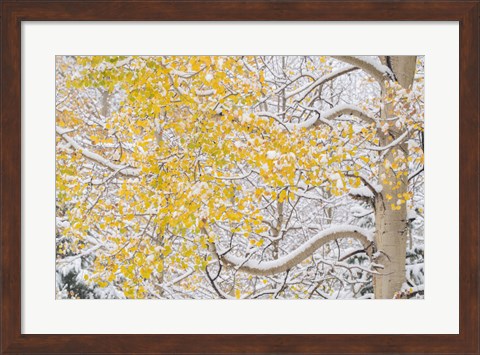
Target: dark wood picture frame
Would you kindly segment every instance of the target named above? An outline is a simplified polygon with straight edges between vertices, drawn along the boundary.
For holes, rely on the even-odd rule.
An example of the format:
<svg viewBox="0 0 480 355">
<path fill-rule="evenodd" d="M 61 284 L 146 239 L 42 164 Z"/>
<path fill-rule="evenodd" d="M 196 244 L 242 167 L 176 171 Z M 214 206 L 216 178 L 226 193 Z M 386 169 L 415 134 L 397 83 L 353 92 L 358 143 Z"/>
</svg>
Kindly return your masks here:
<svg viewBox="0 0 480 355">
<path fill-rule="evenodd" d="M 207 1 L 191 0 L 182 1 L 122 0 L 101 1 L 83 0 L 3 0 L 1 6 L 1 205 L 1 354 L 26 353 L 106 353 L 361 353 L 440 353 L 479 354 L 479 110 L 479 1 L 326 1 L 304 0 L 297 1 L 265 0 L 241 1 L 211 0 Z M 231 335 L 30 335 L 21 333 L 21 97 L 21 21 L 79 21 L 170 21 L 174 20 L 227 21 L 293 21 L 458 21 L 460 25 L 460 271 L 460 333 L 455 335 Z"/>
</svg>

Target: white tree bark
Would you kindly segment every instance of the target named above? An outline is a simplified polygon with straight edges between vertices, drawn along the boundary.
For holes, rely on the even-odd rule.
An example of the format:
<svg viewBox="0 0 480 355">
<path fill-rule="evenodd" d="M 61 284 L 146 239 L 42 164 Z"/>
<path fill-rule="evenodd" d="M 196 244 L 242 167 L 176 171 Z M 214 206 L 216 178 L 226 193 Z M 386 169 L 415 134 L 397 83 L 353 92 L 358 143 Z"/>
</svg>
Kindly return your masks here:
<svg viewBox="0 0 480 355">
<path fill-rule="evenodd" d="M 387 181 L 393 182 L 393 186 L 384 184 L 382 192 L 375 197 L 375 222 L 376 226 L 375 241 L 379 257 L 377 262 L 384 266 L 381 275 L 374 275 L 374 293 L 376 299 L 391 299 L 400 290 L 405 279 L 406 242 L 408 229 L 406 203 L 399 205 L 400 209 L 392 210 L 391 201 L 397 201 L 396 197 L 408 191 L 408 179 L 406 175 L 396 173 L 391 169 L 380 163 L 379 170 L 379 176 L 384 176 Z M 390 57 L 391 63 L 396 63 L 392 68 L 394 76 L 402 86 L 408 88 L 413 84 L 415 69 L 416 56 L 399 56 L 397 57 Z M 386 105 L 381 117 L 387 118 L 391 115 L 392 108 Z M 389 150 L 384 158 L 393 161 L 393 150 Z M 397 140 L 404 133 L 393 132 L 388 133 L 394 135 L 393 140 Z M 404 143 L 400 143 L 396 146 L 405 152 L 409 152 Z M 387 145 L 388 134 L 381 137 L 381 145 Z M 390 202 L 386 200 L 387 193 L 394 197 Z M 399 183 L 398 188 L 393 187 Z M 386 58 L 382 59 L 386 64 Z"/>
<path fill-rule="evenodd" d="M 400 181 L 401 184 L 398 189 L 393 190 L 393 186 L 384 185 L 382 192 L 375 197 L 375 243 L 379 256 L 376 262 L 384 266 L 381 275 L 374 275 L 374 293 L 376 299 L 392 299 L 396 291 L 400 290 L 405 279 L 405 269 L 406 249 L 407 231 L 406 204 L 399 205 L 400 210 L 393 210 L 391 207 L 391 201 L 396 201 L 397 194 L 404 194 L 407 190 L 407 179 L 405 176 L 397 177 L 391 169 L 386 169 L 382 164 L 380 168 L 380 175 L 385 173 L 387 180 L 395 182 Z M 389 201 L 386 198 L 387 194 L 396 197 Z M 392 159 L 391 152 L 385 157 Z"/>
</svg>

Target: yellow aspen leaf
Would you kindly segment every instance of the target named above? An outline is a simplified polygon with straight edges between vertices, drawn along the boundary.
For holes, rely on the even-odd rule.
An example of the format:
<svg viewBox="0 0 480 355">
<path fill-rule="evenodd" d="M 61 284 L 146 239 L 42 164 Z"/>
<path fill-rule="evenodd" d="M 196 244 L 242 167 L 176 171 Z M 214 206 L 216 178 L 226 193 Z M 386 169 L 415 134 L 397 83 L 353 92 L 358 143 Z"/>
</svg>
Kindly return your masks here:
<svg viewBox="0 0 480 355">
<path fill-rule="evenodd" d="M 141 276 L 146 279 L 149 279 L 151 275 L 152 271 L 150 268 L 144 267 L 146 268 L 141 268 L 140 271 Z"/>
<path fill-rule="evenodd" d="M 172 251 L 172 249 L 170 245 L 166 245 L 164 248 L 163 252 L 162 252 L 165 257 L 169 255 Z"/>
<path fill-rule="evenodd" d="M 159 262 L 156 267 L 156 269 L 158 273 L 162 273 L 164 269 L 164 265 L 163 262 Z"/>
</svg>

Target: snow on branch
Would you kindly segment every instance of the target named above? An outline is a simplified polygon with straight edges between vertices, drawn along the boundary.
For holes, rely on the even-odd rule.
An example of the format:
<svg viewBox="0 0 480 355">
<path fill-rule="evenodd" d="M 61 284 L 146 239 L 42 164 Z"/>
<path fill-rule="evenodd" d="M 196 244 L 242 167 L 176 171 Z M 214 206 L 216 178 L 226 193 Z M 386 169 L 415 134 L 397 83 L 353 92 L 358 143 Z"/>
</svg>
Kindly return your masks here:
<svg viewBox="0 0 480 355">
<path fill-rule="evenodd" d="M 226 180 L 242 180 L 248 178 L 253 172 L 253 170 L 251 170 L 251 171 L 245 174 L 236 176 L 224 176 L 212 175 L 215 179 Z"/>
<path fill-rule="evenodd" d="M 86 158 L 101 165 L 106 167 L 115 172 L 126 177 L 138 177 L 140 172 L 139 169 L 132 168 L 128 166 L 121 165 L 115 164 L 96 153 L 90 151 L 86 149 L 81 146 L 71 137 L 67 135 L 68 132 L 69 131 L 56 125 L 56 133 L 58 134 L 68 143 L 75 149 L 80 152 Z"/>
<path fill-rule="evenodd" d="M 263 103 L 270 99 L 273 95 L 277 95 L 298 80 L 303 77 L 307 77 L 312 78 L 313 82 L 308 83 L 292 91 L 285 93 L 285 99 L 288 99 L 298 94 L 303 93 L 301 97 L 296 99 L 295 101 L 300 102 L 304 100 L 307 95 L 317 87 L 340 76 L 360 68 L 349 66 L 348 67 L 342 68 L 325 75 L 318 78 L 311 72 L 302 72 L 289 80 L 289 82 L 283 85 L 278 88 L 271 94 L 265 97 L 258 102 L 255 106 L 258 106 Z"/>
<path fill-rule="evenodd" d="M 331 56 L 334 58 L 345 63 L 352 65 L 356 67 L 360 68 L 375 78 L 381 85 L 385 79 L 392 78 L 393 74 L 390 69 L 386 66 L 371 59 L 366 57 L 346 56 Z"/>
<path fill-rule="evenodd" d="M 355 188 L 351 188 L 350 191 L 350 195 L 356 196 L 369 198 L 373 198 L 375 197 L 374 192 L 373 192 L 366 186 L 361 186 L 363 187 Z"/>
<path fill-rule="evenodd" d="M 406 131 L 404 131 L 400 136 L 390 143 L 388 145 L 380 147 L 374 146 L 367 146 L 366 148 L 370 150 L 378 151 L 382 151 L 387 150 L 403 142 L 404 139 L 408 136 L 409 132 L 408 130 Z"/>
<path fill-rule="evenodd" d="M 375 121 L 373 117 L 371 117 L 367 112 L 354 105 L 342 104 L 334 107 L 329 110 L 322 113 L 322 118 L 326 120 L 330 120 L 342 115 L 351 115 L 359 118 L 369 123 L 374 123 Z"/>
<path fill-rule="evenodd" d="M 312 117 L 303 122 L 297 123 L 282 123 L 289 131 L 297 129 L 314 127 L 315 126 L 319 126 L 317 125 L 321 122 L 319 119 L 320 116 L 312 116 Z"/>
<path fill-rule="evenodd" d="M 224 264 L 232 267 L 240 271 L 259 276 L 265 276 L 277 274 L 288 270 L 297 265 L 312 255 L 317 250 L 324 245 L 332 241 L 342 238 L 351 238 L 360 242 L 366 250 L 370 246 L 373 240 L 373 235 L 371 231 L 356 226 L 346 225 L 333 226 L 320 232 L 314 237 L 300 246 L 291 253 L 276 260 L 266 261 L 265 262 L 252 260 L 246 261 L 242 258 L 226 254 L 219 256 L 220 261 Z"/>
<path fill-rule="evenodd" d="M 346 173 L 346 176 L 354 177 L 358 177 L 365 185 L 361 187 L 357 188 L 351 188 L 349 192 L 350 196 L 359 197 L 369 198 L 373 198 L 382 192 L 383 186 L 370 181 L 370 180 L 361 173 L 356 175 L 350 173 Z"/>
<path fill-rule="evenodd" d="M 93 247 L 87 250 L 86 250 L 79 254 L 61 259 L 57 260 L 56 263 L 57 265 L 66 264 L 70 263 L 76 260 L 87 256 L 93 253 L 97 250 L 104 247 L 104 245 L 102 244 L 98 244 Z"/>
<path fill-rule="evenodd" d="M 373 123 L 376 121 L 369 114 L 355 105 L 342 104 L 334 107 L 326 111 L 318 112 L 318 116 L 314 116 L 307 120 L 303 122 L 299 123 L 283 123 L 281 124 L 289 130 L 304 128 L 316 127 L 322 123 L 325 123 L 338 117 L 344 115 L 351 115 L 359 118 L 369 123 Z M 273 118 L 278 121 L 281 120 L 277 117 Z M 267 114 L 262 112 L 260 115 L 267 115 Z M 268 116 L 272 117 L 275 115 L 269 114 Z"/>
<path fill-rule="evenodd" d="M 349 66 L 332 72 L 317 79 L 312 83 L 307 84 L 293 91 L 286 93 L 285 98 L 287 99 L 302 92 L 306 90 L 302 95 L 297 101 L 301 101 L 313 90 L 317 87 L 342 75 L 346 74 L 359 68 L 353 66 Z"/>
</svg>

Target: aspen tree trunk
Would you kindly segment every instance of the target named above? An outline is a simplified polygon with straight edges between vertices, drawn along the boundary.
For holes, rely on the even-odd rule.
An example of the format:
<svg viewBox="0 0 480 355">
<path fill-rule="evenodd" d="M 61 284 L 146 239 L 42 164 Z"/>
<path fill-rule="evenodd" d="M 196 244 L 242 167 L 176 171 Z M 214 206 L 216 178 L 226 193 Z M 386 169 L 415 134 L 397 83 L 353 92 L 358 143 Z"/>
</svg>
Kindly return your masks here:
<svg viewBox="0 0 480 355">
<path fill-rule="evenodd" d="M 407 192 L 407 177 L 403 175 L 401 176 L 396 176 L 392 169 L 386 169 L 383 165 L 380 169 L 380 176 L 384 176 L 392 185 L 384 183 L 382 193 L 378 194 L 375 200 L 375 214 L 376 228 L 375 241 L 379 257 L 375 261 L 385 267 L 379 271 L 382 275 L 374 276 L 374 291 L 376 299 L 393 298 L 394 294 L 401 289 L 403 283 L 405 278 L 405 268 L 406 248 L 407 232 L 406 203 L 399 205 L 400 210 L 393 210 L 391 206 L 392 200 L 395 204 L 397 200 L 397 195 Z M 389 153 L 385 158 L 393 161 L 393 154 Z M 387 194 L 394 197 L 389 202 L 386 198 Z"/>
<path fill-rule="evenodd" d="M 391 299 L 400 290 L 405 279 L 406 244 L 408 231 L 406 202 L 397 206 L 397 209 L 392 209 L 391 204 L 396 202 L 400 196 L 408 191 L 408 177 L 401 171 L 390 168 L 384 161 L 393 162 L 398 151 L 402 150 L 406 157 L 408 153 L 407 145 L 403 143 L 388 151 L 379 167 L 379 179 L 384 189 L 375 197 L 375 218 L 376 226 L 375 241 L 378 253 L 377 263 L 382 264 L 385 268 L 380 270 L 381 275 L 374 275 L 374 293 L 376 299 Z M 395 79 L 403 88 L 409 88 L 413 83 L 416 65 L 416 56 L 393 56 L 381 58 L 383 63 L 389 66 L 395 75 Z M 390 143 L 403 132 L 397 132 L 394 128 L 381 137 L 380 144 L 384 146 Z M 382 114 L 382 119 L 391 117 L 393 108 L 386 104 Z M 392 196 L 392 200 L 387 200 L 386 195 Z"/>
</svg>

